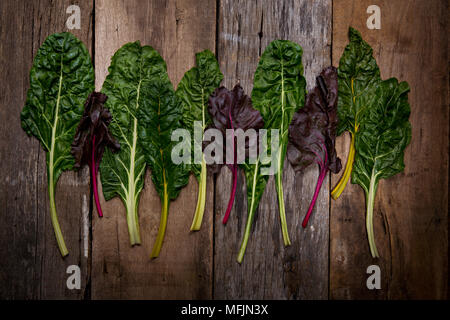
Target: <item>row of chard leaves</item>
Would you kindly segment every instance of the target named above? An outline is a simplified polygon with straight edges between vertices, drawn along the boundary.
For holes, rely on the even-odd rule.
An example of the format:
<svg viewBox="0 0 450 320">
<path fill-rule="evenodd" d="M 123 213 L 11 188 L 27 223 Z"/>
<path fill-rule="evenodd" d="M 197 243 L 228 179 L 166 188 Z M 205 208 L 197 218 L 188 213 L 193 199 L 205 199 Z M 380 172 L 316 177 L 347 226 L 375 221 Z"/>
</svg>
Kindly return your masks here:
<svg viewBox="0 0 450 320">
<path fill-rule="evenodd" d="M 223 77 L 214 54 L 208 50 L 196 54 L 196 66 L 186 72 L 175 91 L 168 76 L 166 63 L 155 49 L 136 42 L 126 44 L 114 54 L 101 92 L 93 92 L 94 73 L 88 52 L 82 43 L 68 32 L 49 36 L 39 50 L 30 73 L 30 88 L 21 117 L 23 129 L 40 140 L 46 152 L 51 218 L 62 257 L 68 254 L 59 225 L 54 197 L 57 180 L 63 171 L 88 165 L 90 169 L 93 195 L 98 215 L 103 216 L 98 193 L 97 176 L 100 170 L 103 194 L 107 201 L 119 195 L 126 209 L 126 217 L 131 245 L 141 244 L 138 209 L 140 194 L 143 188 L 146 169 L 150 168 L 152 181 L 161 201 L 161 216 L 158 234 L 151 255 L 152 259 L 158 257 L 164 240 L 170 204 L 187 184 L 191 173 L 197 178 L 199 186 L 198 199 L 191 228 L 192 232 L 200 229 L 205 209 L 208 170 L 218 174 L 223 165 L 207 165 L 204 156 L 193 164 L 176 164 L 170 159 L 176 144 L 171 138 L 174 129 L 183 128 L 190 132 L 194 148 L 189 156 L 195 159 L 195 148 L 209 148 L 203 134 L 208 127 L 218 129 L 224 136 L 231 129 L 232 161 L 225 164 L 232 172 L 232 185 L 223 223 L 227 223 L 234 204 L 239 167 L 245 172 L 247 191 L 247 221 L 237 260 L 242 262 L 250 235 L 254 217 L 268 180 L 268 175 L 263 172 L 270 164 L 262 156 L 262 151 L 274 154 L 276 161 L 275 180 L 282 233 L 285 246 L 291 245 L 287 226 L 282 181 L 285 155 L 296 172 L 302 172 L 312 164 L 318 164 L 319 174 L 311 203 L 302 224 L 306 228 L 328 170 L 338 174 L 342 166 L 335 149 L 336 135 L 348 131 L 353 135 L 345 172 L 331 195 L 335 199 L 341 194 L 349 178 L 362 186 L 366 193 L 367 211 L 367 232 L 372 256 L 378 256 L 374 240 L 372 220 L 375 195 L 379 179 L 389 177 L 404 170 L 403 153 L 411 138 L 411 128 L 408 120 L 410 111 L 407 99 L 408 85 L 395 79 L 382 81 L 370 47 L 355 29 L 349 28 L 350 44 L 346 47 L 338 68 L 326 67 L 316 79 L 316 87 L 307 94 L 302 62 L 302 48 L 292 41 L 276 40 L 269 44 L 259 61 L 250 98 L 238 83 L 231 91 L 220 85 Z M 234 131 L 239 130 L 279 129 L 278 143 L 272 144 L 273 137 L 264 136 L 265 145 L 253 145 L 255 141 L 246 141 L 244 163 L 238 162 L 237 141 Z M 198 142 L 194 132 L 197 120 L 201 123 L 201 138 Z M 257 159 L 250 157 L 252 148 L 257 150 Z M 224 144 L 220 146 L 226 155 L 227 148 Z"/>
</svg>

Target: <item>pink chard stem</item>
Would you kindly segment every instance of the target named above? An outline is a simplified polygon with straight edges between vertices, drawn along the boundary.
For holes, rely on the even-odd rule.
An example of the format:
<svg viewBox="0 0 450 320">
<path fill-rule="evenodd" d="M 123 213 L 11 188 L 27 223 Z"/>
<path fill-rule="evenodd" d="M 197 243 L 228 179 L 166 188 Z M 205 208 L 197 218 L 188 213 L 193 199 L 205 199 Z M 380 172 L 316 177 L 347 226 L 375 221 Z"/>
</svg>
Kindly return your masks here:
<svg viewBox="0 0 450 320">
<path fill-rule="evenodd" d="M 325 157 L 323 163 L 321 158 L 316 154 L 320 160 L 319 164 L 320 172 L 320 173 L 316 187 L 312 200 L 306 215 L 302 223 L 302 228 L 306 228 L 308 222 L 311 214 L 315 206 L 321 187 L 326 176 L 326 174 L 328 170 L 328 156 L 326 147 L 323 143 L 322 146 L 324 151 L 325 149 Z"/>
<path fill-rule="evenodd" d="M 326 170 L 321 169 L 321 173 L 320 173 L 319 177 L 314 194 L 313 198 L 310 205 L 306 215 L 302 223 L 302 227 L 305 228 L 306 228 L 308 222 L 311 214 L 313 210 L 318 196 L 324 179 L 326 175 L 327 170 L 325 169 Z"/>
<path fill-rule="evenodd" d="M 236 190 L 237 180 L 237 156 L 235 147 L 234 134 L 234 129 L 231 111 L 231 109 L 230 108 L 229 115 L 230 125 L 232 130 L 233 136 L 233 146 L 234 162 L 232 167 L 233 183 L 232 189 L 229 200 L 227 208 L 225 215 L 223 219 L 223 224 L 226 224 L 229 218 L 234 202 Z"/>
<path fill-rule="evenodd" d="M 92 140 L 92 161 L 91 168 L 92 176 L 93 190 L 94 198 L 97 210 L 99 217 L 103 217 L 103 215 L 99 200 L 97 184 L 97 172 L 95 158 L 95 135 Z"/>
<path fill-rule="evenodd" d="M 232 173 L 233 177 L 233 179 L 232 192 L 231 192 L 227 208 L 225 215 L 223 219 L 223 224 L 226 224 L 229 218 L 234 202 L 236 190 L 237 182 L 237 165 L 233 165 Z"/>
</svg>

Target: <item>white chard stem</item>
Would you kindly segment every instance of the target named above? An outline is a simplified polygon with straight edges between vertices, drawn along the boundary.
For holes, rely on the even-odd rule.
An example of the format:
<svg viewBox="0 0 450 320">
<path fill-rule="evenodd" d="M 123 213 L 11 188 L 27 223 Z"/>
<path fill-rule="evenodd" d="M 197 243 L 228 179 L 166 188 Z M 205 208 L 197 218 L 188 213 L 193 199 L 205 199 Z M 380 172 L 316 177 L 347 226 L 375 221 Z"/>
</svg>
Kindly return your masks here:
<svg viewBox="0 0 450 320">
<path fill-rule="evenodd" d="M 367 203 L 366 220 L 366 226 L 369 244 L 371 253 L 373 258 L 378 258 L 379 256 L 376 246 L 374 235 L 373 224 L 373 213 L 375 196 L 377 188 L 376 177 L 372 172 L 370 183 L 369 191 L 366 198 Z"/>
</svg>

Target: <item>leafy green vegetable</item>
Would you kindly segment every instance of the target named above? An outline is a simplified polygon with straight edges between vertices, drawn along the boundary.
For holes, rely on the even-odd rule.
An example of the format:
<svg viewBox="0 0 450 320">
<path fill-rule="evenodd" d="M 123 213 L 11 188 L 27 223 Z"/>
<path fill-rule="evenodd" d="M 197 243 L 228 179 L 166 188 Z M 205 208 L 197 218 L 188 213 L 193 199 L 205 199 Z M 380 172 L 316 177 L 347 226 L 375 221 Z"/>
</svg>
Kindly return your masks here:
<svg viewBox="0 0 450 320">
<path fill-rule="evenodd" d="M 175 143 L 171 141 L 172 131 L 180 127 L 180 123 L 182 116 L 182 111 L 172 85 L 167 74 L 165 62 L 154 49 L 148 48 L 154 51 L 154 55 L 153 64 L 158 64 L 158 73 L 151 74 L 147 81 L 141 86 L 143 102 L 137 113 L 139 124 L 138 128 L 139 136 L 146 160 L 151 170 L 151 177 L 161 201 L 162 205 L 161 217 L 158 235 L 151 254 L 152 259 L 158 257 L 163 243 L 167 222 L 170 200 L 176 199 L 182 188 L 189 182 L 189 170 L 186 165 L 182 164 L 178 165 L 174 164 L 171 158 L 172 149 Z"/>
<path fill-rule="evenodd" d="M 254 84 L 252 92 L 252 99 L 255 109 L 259 110 L 264 120 L 266 129 L 280 129 L 280 144 L 278 150 L 272 150 L 272 152 L 277 152 L 276 160 L 277 159 L 275 180 L 279 206 L 279 210 L 282 229 L 283 239 L 286 246 L 290 244 L 286 221 L 282 182 L 284 161 L 286 153 L 288 141 L 288 130 L 295 111 L 302 107 L 305 101 L 306 87 L 306 82 L 303 76 L 302 53 L 302 48 L 297 44 L 287 40 L 275 40 L 269 44 L 262 55 L 255 73 Z M 253 196 L 258 197 L 252 194 L 250 200 Z"/>
<path fill-rule="evenodd" d="M 140 194 L 143 187 L 146 165 L 144 153 L 139 136 L 139 123 L 137 114 L 140 107 L 146 104 L 150 103 L 144 89 L 154 80 L 155 76 L 165 72 L 165 66 L 159 54 L 149 46 L 141 46 L 139 41 L 126 44 L 117 51 L 112 58 L 109 73 L 103 85 L 102 92 L 109 96 L 105 106 L 110 110 L 113 119 L 109 127 L 111 132 L 118 140 L 121 146 L 120 151 L 116 153 L 106 150 L 100 169 L 103 192 L 106 200 L 109 200 L 117 195 L 121 198 L 126 208 L 128 229 L 131 245 L 141 244 L 138 216 L 138 206 Z"/>
<path fill-rule="evenodd" d="M 282 186 L 283 166 L 287 148 L 289 131 L 289 125 L 293 117 L 294 112 L 304 105 L 306 92 L 306 82 L 303 76 L 302 49 L 299 45 L 287 40 L 275 40 L 268 45 L 261 57 L 255 73 L 252 101 L 255 109 L 260 111 L 264 121 L 264 129 L 276 129 L 280 130 L 279 146 L 278 150 L 272 150 L 271 137 L 267 139 L 267 154 L 276 153 L 276 172 L 275 176 L 283 238 L 285 246 L 290 245 L 290 241 L 287 228 Z M 265 160 L 261 158 L 261 149 L 256 163 L 252 164 L 248 162 L 241 165 L 245 172 L 247 189 L 248 216 L 244 235 L 237 259 L 240 264 L 244 256 L 248 241 L 254 216 L 268 180 L 268 176 L 262 174 L 261 169 L 266 165 Z"/>
<path fill-rule="evenodd" d="M 360 33 L 351 27 L 349 33 L 350 43 L 345 49 L 340 61 L 338 72 L 339 90 L 338 114 L 339 118 L 338 135 L 348 130 L 352 136 L 349 155 L 344 173 L 340 181 L 332 192 L 332 196 L 335 200 L 342 193 L 351 175 L 352 182 L 361 185 L 366 195 L 366 227 L 371 253 L 374 258 L 379 256 L 375 243 L 373 231 L 373 207 L 378 183 L 381 178 L 388 178 L 404 170 L 403 158 L 405 149 L 411 138 L 411 127 L 409 121 L 410 108 L 407 99 L 409 87 L 405 81 L 400 83 L 394 78 L 382 81 L 380 77 L 380 72 L 375 60 L 372 55 L 372 49 L 361 37 Z"/>
<path fill-rule="evenodd" d="M 196 54 L 196 59 L 197 67 L 194 67 L 185 73 L 178 86 L 176 92 L 177 97 L 180 99 L 183 112 L 183 122 L 185 127 L 190 131 L 194 146 L 193 150 L 195 160 L 195 149 L 200 154 L 202 150 L 203 132 L 212 121 L 207 111 L 209 97 L 220 84 L 223 78 L 223 74 L 221 72 L 217 61 L 213 53 L 209 49 Z M 201 164 L 195 163 L 190 166 L 191 170 L 199 181 L 199 190 L 198 199 L 191 230 L 199 230 L 202 222 L 206 200 L 206 183 L 207 171 L 205 159 L 202 154 L 202 159 L 198 159 Z M 194 132 L 194 122 L 201 121 L 201 136 L 196 139 Z"/>
<path fill-rule="evenodd" d="M 97 181 L 99 166 L 102 159 L 105 147 L 109 147 L 113 152 L 117 152 L 121 148 L 115 139 L 109 132 L 108 126 L 112 119 L 110 112 L 104 108 L 104 104 L 107 100 L 107 96 L 98 92 L 92 92 L 89 96 L 85 103 L 85 107 L 84 112 L 77 129 L 72 146 L 71 152 L 75 159 L 75 163 L 74 168 L 80 168 L 84 165 L 89 165 L 91 174 L 92 188 L 93 193 L 98 215 L 101 217 L 103 216 L 98 194 Z"/>
<path fill-rule="evenodd" d="M 339 118 L 338 135 L 341 135 L 345 131 L 349 131 L 351 135 L 351 141 L 349 155 L 343 175 L 331 194 L 334 199 L 337 199 L 343 191 L 351 175 L 355 153 L 355 140 L 360 131 L 360 127 L 365 121 L 368 111 L 372 107 L 374 94 L 381 80 L 380 76 L 380 72 L 376 62 L 372 55 L 373 50 L 362 38 L 360 34 L 357 30 L 350 28 L 349 33 L 350 42 L 345 49 L 339 63 L 338 74 L 339 89 L 338 114 Z"/>
<path fill-rule="evenodd" d="M 296 172 L 300 172 L 315 162 L 319 165 L 320 172 L 314 195 L 307 213 L 301 225 L 305 228 L 313 209 L 323 182 L 329 170 L 337 174 L 341 169 L 341 162 L 336 153 L 335 147 L 336 129 L 338 121 L 337 115 L 338 85 L 336 68 L 332 67 L 328 67 L 322 71 L 316 79 L 317 86 L 308 94 L 305 106 L 295 113 L 289 129 L 289 142 L 287 152 L 288 159 Z"/>
<path fill-rule="evenodd" d="M 69 33 L 55 33 L 48 37 L 39 49 L 30 72 L 30 89 L 28 90 L 26 103 L 21 113 L 21 125 L 28 135 L 32 135 L 39 139 L 46 153 L 49 201 L 52 222 L 61 255 L 66 256 L 68 252 L 62 235 L 57 216 L 55 201 L 55 190 L 57 182 L 62 172 L 73 168 L 74 160 L 71 154 L 71 146 L 77 125 L 83 113 L 83 105 L 90 92 L 94 90 L 94 71 L 89 54 L 85 46 L 73 35 Z"/>
<path fill-rule="evenodd" d="M 361 126 L 361 131 L 356 137 L 355 145 L 356 149 L 354 168 L 352 175 L 352 183 L 357 183 L 364 189 L 366 197 L 366 226 L 370 250 L 373 257 L 379 257 L 375 242 L 373 230 L 373 207 L 378 184 L 380 179 L 386 179 L 404 170 L 404 151 L 411 139 L 411 125 L 409 121 L 410 109 L 407 96 L 410 88 L 406 82 L 398 82 L 395 77 L 381 82 L 374 93 L 374 103 L 369 110 L 364 122 Z"/>
</svg>

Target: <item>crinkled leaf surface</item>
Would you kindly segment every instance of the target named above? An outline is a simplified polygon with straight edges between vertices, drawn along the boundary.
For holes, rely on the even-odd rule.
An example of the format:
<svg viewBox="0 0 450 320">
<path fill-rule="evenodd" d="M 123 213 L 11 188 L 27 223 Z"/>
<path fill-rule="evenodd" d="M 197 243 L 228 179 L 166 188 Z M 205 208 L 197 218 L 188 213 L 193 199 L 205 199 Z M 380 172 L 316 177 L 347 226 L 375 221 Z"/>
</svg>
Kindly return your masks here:
<svg viewBox="0 0 450 320">
<path fill-rule="evenodd" d="M 112 120 L 111 113 L 103 106 L 107 99 L 106 95 L 99 92 L 92 92 L 89 96 L 85 103 L 85 107 L 83 115 L 77 128 L 71 151 L 75 159 L 75 168 L 80 168 L 84 165 L 90 165 L 92 161 L 92 154 L 94 151 L 95 157 L 95 166 L 97 170 L 101 161 L 105 147 L 110 147 L 114 153 L 121 149 L 119 144 L 113 136 L 109 133 L 108 126 Z M 92 150 L 93 145 L 92 140 L 95 136 L 95 150 Z"/>
<path fill-rule="evenodd" d="M 192 158 L 193 162 L 190 166 L 190 171 L 192 171 L 198 180 L 199 186 L 198 198 L 193 220 L 191 227 L 191 231 L 198 231 L 201 227 L 202 221 L 206 204 L 206 194 L 207 174 L 206 161 L 201 153 L 204 134 L 204 130 L 211 124 L 211 120 L 207 111 L 207 107 L 209 96 L 219 85 L 224 76 L 220 71 L 218 63 L 213 53 L 209 49 L 196 54 L 196 62 L 197 66 L 187 71 L 181 80 L 176 91 L 177 96 L 181 102 L 183 113 L 183 127 L 190 131 L 192 141 L 191 146 Z M 201 128 L 195 130 L 196 123 L 200 123 Z M 197 130 L 201 134 L 195 134 Z"/>
<path fill-rule="evenodd" d="M 236 84 L 234 88 L 231 91 L 224 87 L 217 88 L 209 98 L 209 103 L 208 110 L 213 122 L 213 127 L 221 131 L 225 142 L 226 130 L 231 130 L 242 129 L 244 132 L 249 129 L 254 129 L 257 134 L 259 129 L 263 128 L 264 122 L 259 111 L 253 108 L 251 99 L 244 91 L 240 84 Z M 248 151 L 250 147 L 257 147 L 257 141 L 248 141 L 246 138 L 245 145 L 245 157 L 248 158 Z M 223 145 L 224 165 L 226 162 L 226 142 Z M 234 140 L 234 146 L 232 149 L 236 152 L 236 140 Z M 237 163 L 229 164 L 232 165 Z M 216 167 L 221 167 L 221 165 Z"/>
<path fill-rule="evenodd" d="M 57 33 L 48 37 L 39 49 L 30 72 L 30 89 L 28 90 L 26 103 L 21 114 L 22 127 L 28 134 L 37 137 L 47 153 L 46 159 L 49 176 L 54 178 L 48 182 L 55 185 L 60 175 L 63 171 L 72 169 L 75 160 L 71 154 L 71 145 L 77 126 L 83 113 L 83 105 L 90 92 L 94 89 L 94 72 L 89 53 L 84 45 L 72 33 Z"/>
<path fill-rule="evenodd" d="M 209 106 L 208 110 L 212 118 L 215 128 L 222 132 L 223 137 L 226 137 L 226 131 L 231 130 L 242 129 L 244 132 L 250 129 L 257 131 L 255 137 L 258 138 L 258 130 L 264 127 L 264 122 L 259 111 L 253 108 L 250 97 L 245 94 L 243 88 L 238 84 L 230 91 L 224 87 L 217 88 L 209 99 Z M 229 202 L 224 218 L 223 223 L 227 222 L 230 213 L 233 205 L 236 189 L 238 161 L 237 152 L 237 139 L 233 136 L 233 141 L 232 156 L 233 162 L 226 165 L 231 169 L 233 176 L 233 184 Z M 249 149 L 253 148 L 257 151 L 258 143 L 256 138 L 256 141 L 246 141 L 244 151 L 245 153 L 244 158 L 249 158 Z M 223 152 L 224 156 L 223 163 L 226 163 L 227 145 L 223 144 Z M 221 165 L 212 165 L 218 171 Z"/>
<path fill-rule="evenodd" d="M 316 186 L 310 206 L 301 226 L 306 227 L 307 224 L 314 207 L 324 180 L 329 169 L 336 174 L 341 168 L 341 161 L 337 157 L 335 147 L 336 129 L 338 121 L 337 114 L 338 87 L 337 72 L 336 68 L 332 67 L 327 67 L 316 79 L 317 86 L 308 94 L 305 107 L 298 110 L 295 114 L 289 129 L 289 142 L 287 152 L 288 159 L 296 172 L 302 171 L 311 164 L 315 163 L 319 165 L 320 172 L 318 178 Z"/>
<path fill-rule="evenodd" d="M 314 163 L 322 163 L 326 166 L 325 170 L 329 169 L 334 173 L 339 172 L 342 166 L 340 160 L 337 156 L 335 148 L 336 129 L 338 124 L 337 111 L 338 91 L 337 70 L 333 67 L 327 67 L 316 79 L 317 86 L 308 94 L 305 106 L 295 113 L 289 129 L 289 141 L 287 153 L 288 159 L 296 172 L 302 171 L 310 165 Z"/>
<path fill-rule="evenodd" d="M 102 159 L 105 147 L 111 148 L 111 151 L 116 152 L 120 149 L 119 143 L 114 139 L 107 128 L 112 118 L 110 112 L 103 107 L 108 97 L 104 94 L 99 92 L 92 92 L 86 101 L 84 112 L 79 125 L 73 142 L 71 151 L 75 159 L 75 168 L 79 168 L 86 164 L 89 164 L 92 186 L 92 190 L 97 211 L 101 218 L 103 215 L 99 198 L 97 185 L 97 181 L 99 165 Z"/>
<path fill-rule="evenodd" d="M 268 150 L 276 153 L 276 173 L 275 177 L 283 236 L 285 245 L 289 245 L 290 241 L 288 236 L 286 224 L 282 184 L 283 166 L 287 148 L 289 126 L 295 111 L 304 106 L 306 91 L 306 82 L 303 76 L 302 53 L 302 48 L 296 43 L 286 40 L 275 40 L 268 45 L 261 57 L 255 73 L 254 84 L 252 92 L 252 101 L 255 108 L 260 111 L 264 121 L 266 129 L 279 129 L 279 150 Z M 257 183 L 259 173 L 255 174 L 249 173 L 248 175 L 257 178 L 247 182 L 249 193 L 250 192 L 248 201 L 253 202 L 252 197 L 259 199 L 261 196 L 251 193 L 254 188 L 249 183 Z M 250 166 L 249 170 L 254 170 L 258 166 Z M 258 192 L 263 192 L 257 188 L 256 188 Z M 270 138 L 268 144 L 271 145 Z"/>
<path fill-rule="evenodd" d="M 349 30 L 349 38 L 350 42 L 346 47 L 341 57 L 338 70 L 339 93 L 338 110 L 339 121 L 337 134 L 340 135 L 347 130 L 351 135 L 351 141 L 345 169 L 341 178 L 331 193 L 331 195 L 335 200 L 340 196 L 350 178 L 354 160 L 355 150 L 355 141 L 356 137 L 360 132 L 360 126 L 364 123 L 368 113 L 375 103 L 375 92 L 378 86 L 381 81 L 379 69 L 373 56 L 373 51 L 369 44 L 364 41 L 358 31 L 350 27 Z"/>
<path fill-rule="evenodd" d="M 185 164 L 176 165 L 172 162 L 171 155 L 172 149 L 175 143 L 171 139 L 171 135 L 173 131 L 181 127 L 182 110 L 172 85 L 168 77 L 164 64 L 161 73 L 152 75 L 152 78 L 147 82 L 143 88 L 143 102 L 141 107 L 138 112 L 139 126 L 139 135 L 146 159 L 151 169 L 151 177 L 162 202 L 164 197 L 164 185 L 166 185 L 169 199 L 173 200 L 177 197 L 183 187 L 188 183 L 189 175 L 189 171 Z M 160 63 L 164 63 L 161 59 Z"/>
<path fill-rule="evenodd" d="M 73 35 L 69 33 L 55 33 L 47 38 L 40 48 L 34 60 L 33 66 L 30 72 L 30 89 L 28 90 L 26 103 L 21 113 L 21 125 L 28 135 L 32 135 L 39 139 L 46 152 L 47 173 L 50 209 L 52 221 L 60 251 L 63 256 L 68 254 L 57 218 L 54 194 L 56 184 L 62 172 L 73 168 L 74 159 L 71 153 L 71 146 L 77 125 L 83 113 L 83 105 L 90 92 L 94 89 L 94 71 L 89 54 L 85 46 Z"/>
<path fill-rule="evenodd" d="M 154 62 L 160 64 L 160 72 L 152 74 L 150 78 L 142 86 L 142 104 L 137 112 L 137 116 L 139 120 L 138 132 L 142 147 L 144 151 L 146 161 L 151 169 L 151 177 L 161 201 L 161 217 L 159 230 L 151 255 L 152 259 L 158 257 L 162 246 L 166 229 L 167 223 L 170 200 L 175 199 L 179 194 L 181 190 L 189 182 L 189 167 L 182 163 L 177 165 L 172 160 L 171 156 L 173 147 L 176 143 L 171 140 L 172 132 L 181 127 L 182 110 L 172 85 L 168 77 L 165 64 L 162 57 Z M 155 50 L 155 56 L 159 54 Z"/>
<path fill-rule="evenodd" d="M 376 103 L 371 109 L 361 129 L 361 133 L 356 138 L 356 153 L 354 167 L 352 175 L 352 183 L 358 183 L 368 194 L 370 187 L 371 180 L 375 184 L 375 188 L 381 178 L 386 179 L 404 170 L 404 151 L 411 139 L 411 125 L 409 121 L 410 109 L 407 96 L 410 88 L 406 82 L 398 82 L 396 78 L 392 78 L 381 82 L 376 91 Z"/>
<path fill-rule="evenodd" d="M 358 135 L 355 140 L 356 152 L 352 175 L 352 182 L 358 184 L 364 189 L 366 197 L 366 225 L 368 240 L 372 257 L 379 257 L 375 241 L 373 223 L 373 213 L 375 198 L 379 180 L 383 178 L 388 178 L 404 170 L 404 151 L 411 139 L 411 126 L 409 121 L 410 107 L 407 98 L 409 87 L 406 82 L 398 83 L 397 79 L 393 78 L 381 82 L 374 94 L 376 103 L 371 107 Z"/>
<path fill-rule="evenodd" d="M 349 28 L 349 38 L 350 42 L 345 49 L 339 63 L 338 74 L 339 89 L 338 112 L 339 119 L 338 132 L 340 136 L 344 131 L 348 131 L 353 134 L 357 131 L 360 124 L 363 123 L 368 111 L 374 103 L 374 92 L 381 81 L 379 68 L 373 56 L 373 49 L 362 38 L 360 34 L 356 29 Z"/>
<path fill-rule="evenodd" d="M 106 150 L 100 169 L 103 191 L 106 201 L 117 195 L 122 199 L 127 209 L 127 219 L 131 244 L 140 243 L 138 216 L 137 211 L 140 193 L 143 187 L 146 165 L 144 152 L 138 135 L 139 125 L 137 114 L 140 107 L 145 104 L 148 97 L 143 92 L 155 76 L 165 72 L 165 64 L 160 55 L 152 48 L 148 46 L 142 46 L 137 42 L 126 44 L 117 51 L 112 58 L 109 73 L 103 85 L 102 92 L 109 96 L 105 106 L 110 110 L 113 119 L 109 127 L 111 132 L 118 140 L 121 146 L 120 152 L 113 154 L 110 150 Z"/>
<path fill-rule="evenodd" d="M 235 129 L 242 128 L 244 131 L 251 128 L 255 129 L 259 129 L 263 127 L 264 123 L 259 111 L 253 108 L 251 99 L 244 91 L 240 84 L 236 84 L 231 91 L 224 87 L 217 88 L 210 97 L 208 110 L 212 118 L 215 127 L 225 134 L 226 129 Z"/>
<path fill-rule="evenodd" d="M 176 91 L 176 95 L 180 100 L 183 112 L 183 116 L 182 120 L 184 127 L 190 131 L 192 139 L 194 138 L 194 121 L 201 121 L 203 131 L 212 123 L 211 118 L 207 110 L 209 97 L 220 84 L 223 78 L 223 75 L 220 70 L 219 65 L 213 53 L 209 50 L 205 50 L 196 54 L 196 66 L 187 71 L 181 80 Z M 195 176 L 200 180 L 201 164 L 192 164 L 191 169 Z M 194 139 L 193 141 L 191 150 L 194 152 Z M 203 141 L 196 141 L 201 146 Z"/>
</svg>

